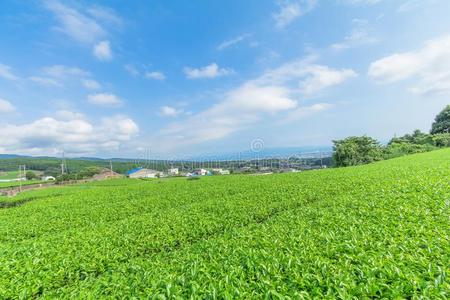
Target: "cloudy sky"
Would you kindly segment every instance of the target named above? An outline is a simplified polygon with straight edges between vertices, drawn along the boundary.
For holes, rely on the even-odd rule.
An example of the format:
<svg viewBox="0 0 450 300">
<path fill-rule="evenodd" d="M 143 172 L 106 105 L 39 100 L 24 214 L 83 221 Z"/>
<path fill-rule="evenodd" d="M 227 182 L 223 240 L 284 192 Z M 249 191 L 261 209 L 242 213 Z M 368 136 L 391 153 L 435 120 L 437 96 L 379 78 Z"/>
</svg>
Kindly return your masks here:
<svg viewBox="0 0 450 300">
<path fill-rule="evenodd" d="M 450 0 L 289 0 L 197 1 L 124 1 L 2 0 L 0 12 L 0 153 L 56 155 L 63 150 L 71 156 L 87 155 L 133 157 L 149 147 L 154 155 L 171 156 L 198 153 L 223 153 L 248 149 L 252 140 L 263 140 L 266 147 L 314 146 L 331 145 L 331 140 L 353 135 L 370 135 L 382 141 L 415 129 L 428 130 L 434 117 L 450 100 Z"/>
</svg>

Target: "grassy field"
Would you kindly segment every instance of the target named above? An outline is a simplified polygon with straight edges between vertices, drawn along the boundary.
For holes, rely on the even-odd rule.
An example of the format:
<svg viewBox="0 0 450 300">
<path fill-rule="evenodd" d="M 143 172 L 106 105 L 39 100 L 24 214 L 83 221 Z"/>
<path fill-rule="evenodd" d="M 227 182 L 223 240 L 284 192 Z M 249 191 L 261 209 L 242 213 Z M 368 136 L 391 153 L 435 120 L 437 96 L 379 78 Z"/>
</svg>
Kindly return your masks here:
<svg viewBox="0 0 450 300">
<path fill-rule="evenodd" d="M 284 298 L 417 298 L 422 297 L 446 299 L 450 298 L 450 148 L 357 167 L 265 176 L 215 176 L 192 181 L 181 178 L 147 181 L 123 179 L 28 192 L 0 202 L 20 205 L 0 208 L 0 298 L 29 298 L 33 297 L 66 298 L 138 297 L 143 298 Z"/>
<path fill-rule="evenodd" d="M 0 182 L 0 190 L 1 188 L 14 187 L 19 186 L 20 184 L 24 185 L 28 185 L 40 183 L 44 182 L 40 180 L 26 180 L 28 181 L 17 182 L 19 181 L 4 182 Z M 0 180 L 4 180 L 17 179 L 20 172 L 16 171 L 10 171 L 6 172 L 4 171 L 0 171 Z"/>
<path fill-rule="evenodd" d="M 0 180 L 6 180 L 15 179 L 19 177 L 19 172 L 17 171 L 7 171 L 9 172 L 4 171 L 0 171 Z"/>
<path fill-rule="evenodd" d="M 0 189 L 2 188 L 15 187 L 20 186 L 18 185 L 22 184 L 22 186 L 37 184 L 42 183 L 49 183 L 44 181 L 38 180 L 26 180 L 28 181 L 23 181 L 20 183 L 21 182 L 16 181 L 10 182 L 0 182 Z"/>
</svg>

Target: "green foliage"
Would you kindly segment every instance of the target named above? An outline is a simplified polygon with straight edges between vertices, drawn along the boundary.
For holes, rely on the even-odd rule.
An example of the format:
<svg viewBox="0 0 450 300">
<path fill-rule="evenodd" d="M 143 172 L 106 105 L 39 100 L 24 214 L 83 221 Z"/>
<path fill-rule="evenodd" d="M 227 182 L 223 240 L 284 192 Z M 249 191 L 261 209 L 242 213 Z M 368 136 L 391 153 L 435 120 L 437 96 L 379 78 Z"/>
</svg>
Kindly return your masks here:
<svg viewBox="0 0 450 300">
<path fill-rule="evenodd" d="M 416 129 L 412 134 L 405 134 L 404 136 L 392 138 L 386 146 L 380 146 L 376 140 L 368 137 L 352 137 L 339 141 L 334 141 L 335 144 L 333 157 L 335 161 L 335 165 L 339 167 L 346 166 L 363 164 L 384 159 L 388 159 L 411 154 L 427 152 L 438 149 L 440 147 L 450 147 L 450 133 L 434 134 L 428 134 Z"/>
<path fill-rule="evenodd" d="M 425 133 L 424 133 L 419 130 L 415 130 L 412 134 L 407 134 L 401 137 L 395 137 L 387 144 L 389 145 L 393 143 L 409 143 L 419 145 L 433 144 L 433 142 L 432 135 Z"/>
<path fill-rule="evenodd" d="M 449 230 L 450 168 L 450 148 L 437 151 L 394 159 L 356 168 L 339 168 L 310 172 L 257 176 L 236 175 L 204 177 L 194 184 L 182 178 L 148 181 L 128 179 L 112 180 L 22 193 L 11 201 L 22 201 L 21 206 L 0 209 L 0 299 L 58 298 L 97 299 L 266 299 L 279 298 L 302 299 L 448 299 L 450 295 L 450 280 L 448 275 L 450 256 Z"/>
<path fill-rule="evenodd" d="M 25 176 L 27 180 L 33 180 L 38 178 L 38 177 L 35 172 L 31 171 L 27 171 Z"/>
<path fill-rule="evenodd" d="M 92 177 L 97 174 L 101 173 L 102 169 L 102 168 L 95 166 L 91 166 L 83 169 L 78 173 L 77 174 L 77 178 L 81 179 L 85 178 L 89 178 Z"/>
<path fill-rule="evenodd" d="M 448 105 L 436 116 L 435 121 L 432 125 L 431 134 L 448 133 L 450 133 L 450 105 Z"/>
<path fill-rule="evenodd" d="M 395 140 L 393 139 L 384 149 L 384 158 L 388 159 L 391 158 L 417 153 L 421 153 L 436 150 L 436 147 L 430 144 L 415 144 L 407 141 Z"/>
<path fill-rule="evenodd" d="M 342 167 L 370 163 L 376 161 L 382 160 L 382 149 L 379 143 L 374 139 L 370 137 L 366 136 L 360 137 L 349 137 L 343 140 L 339 140 L 333 141 L 334 145 L 334 151 L 333 158 L 335 162 L 336 166 Z"/>
<path fill-rule="evenodd" d="M 438 134 L 434 134 L 432 138 L 434 145 L 436 145 L 438 147 L 450 147 L 450 133 L 442 133 Z"/>
</svg>

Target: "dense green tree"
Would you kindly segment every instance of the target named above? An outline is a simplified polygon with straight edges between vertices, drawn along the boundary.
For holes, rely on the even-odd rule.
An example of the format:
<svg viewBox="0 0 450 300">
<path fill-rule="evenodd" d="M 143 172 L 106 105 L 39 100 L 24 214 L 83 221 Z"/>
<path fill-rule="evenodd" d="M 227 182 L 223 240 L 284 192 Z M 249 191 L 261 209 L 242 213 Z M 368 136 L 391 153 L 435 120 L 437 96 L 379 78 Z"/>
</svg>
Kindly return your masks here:
<svg viewBox="0 0 450 300">
<path fill-rule="evenodd" d="M 431 144 L 420 144 L 402 141 L 396 141 L 387 145 L 384 149 L 384 158 L 387 159 L 401 156 L 406 155 L 431 151 L 436 149 L 436 147 Z"/>
<path fill-rule="evenodd" d="M 36 173 L 35 173 L 31 171 L 27 171 L 25 175 L 26 179 L 28 180 L 32 180 L 37 179 L 37 177 Z"/>
<path fill-rule="evenodd" d="M 81 170 L 80 172 L 76 173 L 78 179 L 87 178 L 91 177 L 102 172 L 102 168 L 94 166 L 90 166 L 92 167 L 87 167 Z"/>
<path fill-rule="evenodd" d="M 450 147 L 450 133 L 440 133 L 438 134 L 434 134 L 432 137 L 434 145 L 438 147 Z"/>
<path fill-rule="evenodd" d="M 450 105 L 448 105 L 436 116 L 435 121 L 432 125 L 431 134 L 448 133 L 450 133 Z"/>
<path fill-rule="evenodd" d="M 337 140 L 333 141 L 334 145 L 333 149 L 334 151 L 333 156 L 336 166 L 348 166 L 364 164 L 373 162 L 378 161 L 383 159 L 382 148 L 378 141 L 370 137 L 366 136 L 359 137 L 353 136 L 355 137 L 349 137 L 343 140 Z"/>
<path fill-rule="evenodd" d="M 432 135 L 419 131 L 421 130 L 416 129 L 412 134 L 407 134 L 403 136 L 399 137 L 395 137 L 391 139 L 388 145 L 390 145 L 394 143 L 408 143 L 422 145 L 428 144 L 432 144 Z"/>
</svg>

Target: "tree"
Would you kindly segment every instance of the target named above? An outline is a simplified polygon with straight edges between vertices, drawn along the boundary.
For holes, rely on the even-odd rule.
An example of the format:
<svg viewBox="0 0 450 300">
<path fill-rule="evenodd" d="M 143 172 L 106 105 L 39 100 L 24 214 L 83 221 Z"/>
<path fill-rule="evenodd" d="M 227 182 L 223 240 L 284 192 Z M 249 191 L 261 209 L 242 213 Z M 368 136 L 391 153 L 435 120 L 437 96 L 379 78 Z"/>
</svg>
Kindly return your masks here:
<svg viewBox="0 0 450 300">
<path fill-rule="evenodd" d="M 30 171 L 27 171 L 25 175 L 25 176 L 27 180 L 32 180 L 37 178 L 37 176 L 34 172 Z"/>
<path fill-rule="evenodd" d="M 431 151 L 436 149 L 437 148 L 433 145 L 429 144 L 421 144 L 402 141 L 394 141 L 396 142 L 389 143 L 384 149 L 384 159 L 388 159 L 401 156 L 406 155 Z"/>
<path fill-rule="evenodd" d="M 339 140 L 333 141 L 334 145 L 333 149 L 334 151 L 333 156 L 336 166 L 340 167 L 343 166 L 348 166 L 364 164 L 373 162 L 378 161 L 383 159 L 382 148 L 378 141 L 370 137 L 366 136 L 360 137 L 349 137 L 343 140 Z"/>
<path fill-rule="evenodd" d="M 435 121 L 432 125 L 431 134 L 446 133 L 450 133 L 450 105 L 448 105 L 436 116 Z"/>
<path fill-rule="evenodd" d="M 388 146 L 395 143 L 408 143 L 420 145 L 433 144 L 432 137 L 432 135 L 425 133 L 421 132 L 418 128 L 411 134 L 405 134 L 404 136 L 392 138 L 388 144 Z"/>
<path fill-rule="evenodd" d="M 77 173 L 77 177 L 80 179 L 84 178 L 88 178 L 92 177 L 97 174 L 100 174 L 102 171 L 103 170 L 99 167 L 95 166 L 91 166 L 89 167 L 84 168 L 79 172 Z"/>
<path fill-rule="evenodd" d="M 450 133 L 439 133 L 441 134 L 437 134 L 433 135 L 433 141 L 436 147 L 450 147 Z"/>
</svg>

